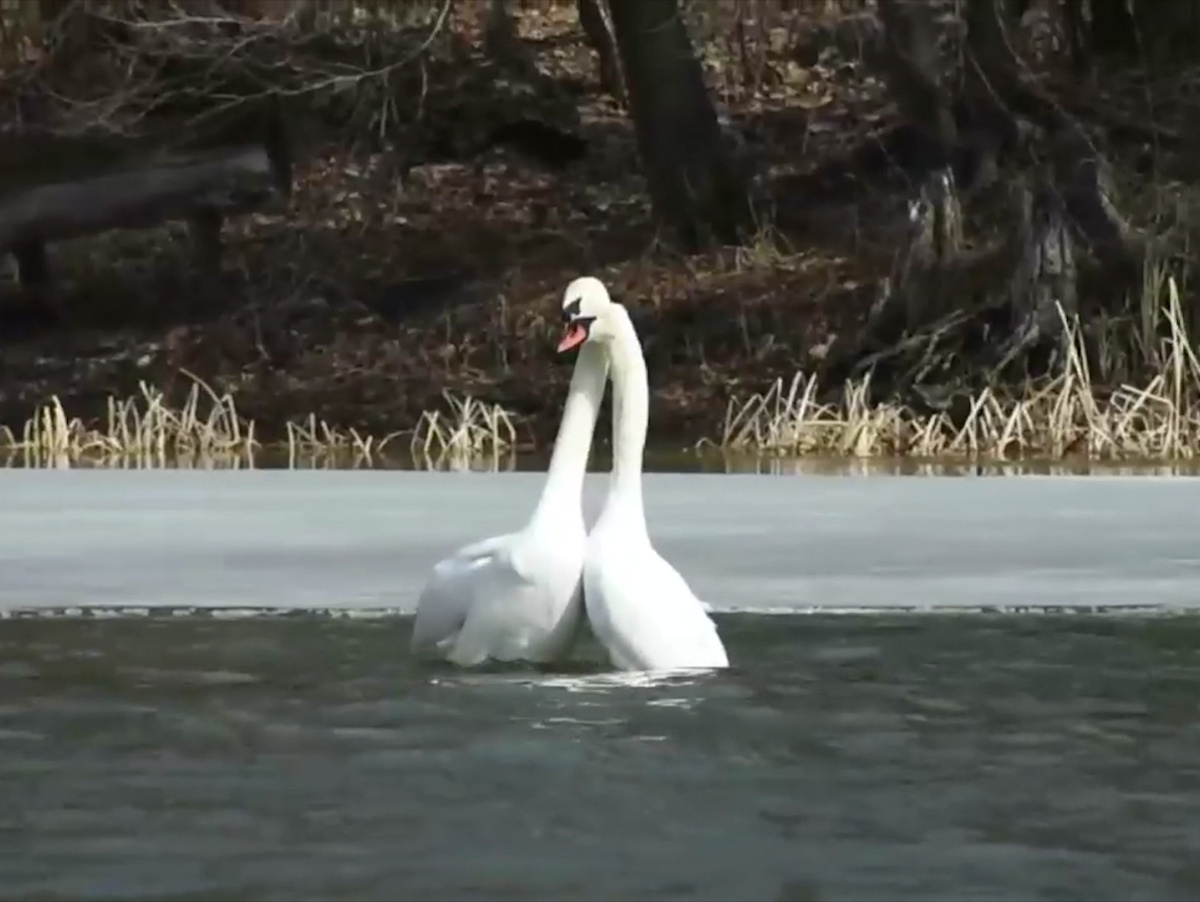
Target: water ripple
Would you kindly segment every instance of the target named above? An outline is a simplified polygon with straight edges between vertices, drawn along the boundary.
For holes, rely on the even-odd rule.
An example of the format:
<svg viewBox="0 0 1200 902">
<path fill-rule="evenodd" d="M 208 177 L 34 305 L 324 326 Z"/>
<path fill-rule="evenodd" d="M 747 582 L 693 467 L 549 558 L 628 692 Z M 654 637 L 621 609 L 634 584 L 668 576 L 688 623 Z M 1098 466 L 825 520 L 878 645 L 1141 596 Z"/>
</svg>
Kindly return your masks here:
<svg viewBox="0 0 1200 902">
<path fill-rule="evenodd" d="M 581 648 L 578 664 L 554 673 L 519 667 L 464 673 L 407 658 L 407 620 L 315 617 L 259 618 L 14 619 L 0 635 L 0 862 L 3 898 L 646 899 L 1193 899 L 1200 896 L 1200 761 L 1200 623 L 1188 618 L 970 617 L 718 617 L 736 667 L 727 672 L 626 675 L 606 672 L 598 648 Z"/>
</svg>

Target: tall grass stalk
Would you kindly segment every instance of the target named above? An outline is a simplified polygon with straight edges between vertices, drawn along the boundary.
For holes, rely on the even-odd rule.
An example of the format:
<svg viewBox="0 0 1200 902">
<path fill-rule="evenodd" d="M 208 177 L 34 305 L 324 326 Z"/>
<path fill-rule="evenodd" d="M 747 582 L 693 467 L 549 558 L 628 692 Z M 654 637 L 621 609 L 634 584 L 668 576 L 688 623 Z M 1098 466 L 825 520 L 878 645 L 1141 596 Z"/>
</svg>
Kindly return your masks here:
<svg viewBox="0 0 1200 902">
<path fill-rule="evenodd" d="M 172 406 L 160 390 L 141 382 L 137 395 L 126 399 L 109 398 L 103 420 L 93 424 L 69 415 L 58 395 L 40 406 L 18 432 L 0 425 L 0 462 L 10 465 L 63 468 L 84 465 L 130 468 L 183 467 L 253 467 L 260 452 L 285 453 L 289 467 L 329 464 L 372 465 L 401 432 L 378 437 L 362 434 L 354 429 L 339 429 L 312 415 L 299 422 L 287 422 L 284 442 L 260 442 L 254 422 L 239 415 L 232 393 L 219 394 L 200 378 L 185 372 L 193 382 L 181 405 Z M 413 434 L 414 464 L 431 468 L 500 467 L 504 456 L 515 446 L 515 431 L 510 414 L 499 406 L 447 395 L 450 412 L 426 411 Z"/>
<path fill-rule="evenodd" d="M 733 452 L 781 455 L 822 455 L 992 458 L 999 460 L 1076 455 L 1097 459 L 1190 459 L 1200 455 L 1200 362 L 1190 339 L 1176 281 L 1169 277 L 1156 283 L 1163 289 L 1154 314 L 1144 299 L 1136 329 L 1143 359 L 1154 375 L 1141 387 L 1123 381 L 1106 391 L 1094 382 L 1080 324 L 1064 317 L 1066 360 L 1062 373 L 1014 398 L 986 388 L 972 398 L 965 418 L 956 424 L 945 411 L 923 415 L 896 404 L 868 405 L 870 376 L 847 384 L 838 404 L 820 404 L 817 380 L 800 372 L 789 381 L 780 378 L 764 392 L 729 403 L 719 445 Z M 1111 360 L 1116 352 L 1104 346 L 1112 338 L 1099 335 L 1100 357 Z"/>
<path fill-rule="evenodd" d="M 25 464 L 32 466 L 67 466 L 76 461 L 122 461 L 143 466 L 160 466 L 178 459 L 251 457 L 259 446 L 253 422 L 245 422 L 238 416 L 233 398 L 228 393 L 219 395 L 200 379 L 190 375 L 194 382 L 180 407 L 169 405 L 161 391 L 142 382 L 136 396 L 121 400 L 109 397 L 105 419 L 96 427 L 68 415 L 58 395 L 39 407 L 18 434 L 0 425 L 0 449 L 19 454 Z"/>
<path fill-rule="evenodd" d="M 413 458 L 430 468 L 460 470 L 477 468 L 481 464 L 490 469 L 500 469 L 502 458 L 511 454 L 516 444 L 516 431 L 510 414 L 500 405 L 481 402 L 469 396 L 458 397 L 446 391 L 443 395 L 450 412 L 428 411 L 423 413 L 414 431 L 410 446 Z"/>
</svg>

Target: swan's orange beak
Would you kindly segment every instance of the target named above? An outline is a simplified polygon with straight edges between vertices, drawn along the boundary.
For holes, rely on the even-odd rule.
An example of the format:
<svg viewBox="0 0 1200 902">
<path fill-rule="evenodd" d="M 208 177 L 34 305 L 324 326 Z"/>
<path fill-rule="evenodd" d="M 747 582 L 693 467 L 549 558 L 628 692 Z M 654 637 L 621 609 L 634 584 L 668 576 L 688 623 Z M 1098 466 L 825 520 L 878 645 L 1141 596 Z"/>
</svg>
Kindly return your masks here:
<svg viewBox="0 0 1200 902">
<path fill-rule="evenodd" d="M 584 342 L 588 335 L 587 329 L 581 324 L 577 323 L 569 323 L 566 328 L 564 334 L 557 347 L 557 353 L 564 353 L 578 346 Z"/>
</svg>

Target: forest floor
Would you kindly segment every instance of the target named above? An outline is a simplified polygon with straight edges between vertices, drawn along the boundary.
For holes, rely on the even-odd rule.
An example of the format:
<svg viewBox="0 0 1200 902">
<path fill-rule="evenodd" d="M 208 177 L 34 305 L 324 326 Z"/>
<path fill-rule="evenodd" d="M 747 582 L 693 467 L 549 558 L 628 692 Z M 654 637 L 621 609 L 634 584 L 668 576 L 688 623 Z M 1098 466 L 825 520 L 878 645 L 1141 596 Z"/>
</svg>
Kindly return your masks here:
<svg viewBox="0 0 1200 902">
<path fill-rule="evenodd" d="M 548 170 L 507 149 L 490 150 L 481 169 L 447 156 L 413 168 L 401 186 L 391 149 L 310 147 L 298 162 L 288 206 L 228 222 L 223 270 L 215 284 L 197 278 L 179 228 L 114 233 L 51 246 L 52 266 L 61 283 L 51 319 L 31 315 L 12 282 L 0 281 L 0 422 L 18 432 L 37 406 L 56 396 L 70 416 L 102 418 L 109 399 L 134 396 L 143 382 L 178 400 L 192 385 L 192 373 L 233 400 L 262 437 L 279 437 L 289 421 L 316 420 L 374 436 L 412 429 L 425 410 L 446 410 L 445 392 L 500 405 L 514 416 L 523 445 L 545 447 L 556 427 L 571 366 L 555 354 L 561 291 L 576 274 L 593 273 L 638 314 L 652 389 L 651 444 L 690 446 L 705 438 L 719 441 L 729 403 L 818 366 L 832 339 L 861 325 L 891 264 L 909 195 L 904 189 L 776 195 L 778 204 L 791 204 L 791 228 L 748 247 L 685 257 L 665 249 L 652 224 L 628 116 L 599 90 L 594 57 L 579 35 L 572 5 L 521 11 L 520 27 L 544 73 L 579 86 L 577 132 L 589 142 L 588 157 L 558 172 Z M 801 64 L 794 34 L 767 34 L 757 73 L 702 41 L 711 87 L 723 113 L 761 135 L 773 178 L 781 187 L 823 167 L 889 123 L 895 114 L 880 80 L 853 45 L 855 23 L 841 23 L 837 39 Z M 487 287 L 471 301 L 445 311 L 434 296 L 470 295 L 469 283 Z"/>
</svg>

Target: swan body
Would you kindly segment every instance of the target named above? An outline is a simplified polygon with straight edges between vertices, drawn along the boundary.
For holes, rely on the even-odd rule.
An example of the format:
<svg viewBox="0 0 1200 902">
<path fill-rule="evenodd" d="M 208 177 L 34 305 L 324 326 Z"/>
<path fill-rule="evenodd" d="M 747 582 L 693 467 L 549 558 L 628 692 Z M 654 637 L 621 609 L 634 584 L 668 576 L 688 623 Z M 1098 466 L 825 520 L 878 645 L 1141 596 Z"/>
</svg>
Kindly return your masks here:
<svg viewBox="0 0 1200 902">
<path fill-rule="evenodd" d="M 629 671 L 646 671 L 729 667 L 728 655 L 714 623 L 681 574 L 654 549 L 649 541 L 632 541 L 636 518 L 610 506 L 607 517 L 597 522 L 589 537 L 584 566 L 584 596 L 587 615 L 594 634 L 606 648 L 615 667 Z"/>
<path fill-rule="evenodd" d="M 419 596 L 411 643 L 414 653 L 438 655 L 461 667 L 475 666 L 489 660 L 547 663 L 566 655 L 577 636 L 583 615 L 581 578 L 586 539 L 581 500 L 583 480 L 593 432 L 607 380 L 607 362 L 601 348 L 579 354 L 542 494 L 528 524 L 518 531 L 466 545 L 435 565 L 432 575 Z"/>
<path fill-rule="evenodd" d="M 581 354 L 594 344 L 605 348 L 613 387 L 614 461 L 607 498 L 600 515 L 587 538 L 583 567 L 584 606 L 592 631 L 607 650 L 614 666 L 621 670 L 642 671 L 729 667 L 728 655 L 713 620 L 680 573 L 655 550 L 649 538 L 642 496 L 642 467 L 649 408 L 649 392 L 645 363 L 637 333 L 623 305 L 612 302 L 602 282 L 585 276 L 570 283 L 564 295 L 563 307 L 569 330 L 560 347 L 582 346 Z"/>
</svg>

